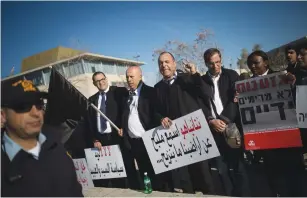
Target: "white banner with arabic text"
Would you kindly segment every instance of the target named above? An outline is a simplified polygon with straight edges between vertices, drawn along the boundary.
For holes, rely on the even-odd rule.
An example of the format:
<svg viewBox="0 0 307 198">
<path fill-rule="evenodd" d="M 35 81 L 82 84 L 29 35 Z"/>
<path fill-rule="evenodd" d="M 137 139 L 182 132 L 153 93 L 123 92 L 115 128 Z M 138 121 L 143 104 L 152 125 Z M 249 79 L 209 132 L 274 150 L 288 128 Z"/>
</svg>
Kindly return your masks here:
<svg viewBox="0 0 307 198">
<path fill-rule="evenodd" d="M 126 177 L 126 173 L 124 164 L 121 152 L 119 146 L 120 145 L 113 145 L 111 146 L 104 146 L 101 151 L 95 148 L 91 148 L 85 149 L 85 153 L 88 164 L 88 167 L 91 174 L 93 180 L 103 179 L 120 178 Z"/>
<path fill-rule="evenodd" d="M 90 172 L 89 172 L 85 158 L 81 158 L 79 159 L 73 159 L 74 164 L 77 176 L 77 179 L 80 184 L 81 184 L 83 189 L 92 188 L 94 188 L 94 185 L 91 176 Z"/>
<path fill-rule="evenodd" d="M 155 172 L 157 174 L 181 167 L 219 156 L 220 154 L 210 130 L 202 110 L 198 110 L 194 112 L 172 121 L 173 123 L 170 129 L 165 129 L 161 126 L 146 132 L 142 137 Z"/>
</svg>

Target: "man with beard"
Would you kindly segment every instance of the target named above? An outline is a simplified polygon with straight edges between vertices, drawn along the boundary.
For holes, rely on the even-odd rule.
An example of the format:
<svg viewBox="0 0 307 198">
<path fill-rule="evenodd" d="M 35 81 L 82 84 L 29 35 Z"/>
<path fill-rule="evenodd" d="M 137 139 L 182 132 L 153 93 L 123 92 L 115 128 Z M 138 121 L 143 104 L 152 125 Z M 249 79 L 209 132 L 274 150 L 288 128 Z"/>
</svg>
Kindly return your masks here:
<svg viewBox="0 0 307 198">
<path fill-rule="evenodd" d="M 44 106 L 43 99 L 47 97 L 47 93 L 40 92 L 31 81 L 23 80 L 12 83 L 3 83 L 1 88 L 1 121 L 4 125 L 4 132 L 2 132 L 1 153 L 1 195 L 5 197 L 64 197 L 73 197 L 82 196 L 82 186 L 77 182 L 77 177 L 72 159 L 68 156 L 62 144 L 53 138 L 52 133 L 44 135 L 41 131 L 43 123 L 44 113 Z"/>
</svg>

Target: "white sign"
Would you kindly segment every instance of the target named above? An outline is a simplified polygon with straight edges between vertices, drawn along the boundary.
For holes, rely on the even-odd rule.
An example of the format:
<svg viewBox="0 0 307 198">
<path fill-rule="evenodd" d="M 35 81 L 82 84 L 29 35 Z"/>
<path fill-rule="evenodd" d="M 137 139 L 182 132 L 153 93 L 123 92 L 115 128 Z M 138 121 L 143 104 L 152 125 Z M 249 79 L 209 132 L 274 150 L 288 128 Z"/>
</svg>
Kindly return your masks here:
<svg viewBox="0 0 307 198">
<path fill-rule="evenodd" d="M 238 100 L 239 107 L 244 134 L 245 149 L 250 150 L 282 148 L 295 147 L 301 147 L 302 145 L 296 114 L 291 85 L 284 80 L 285 74 L 281 72 L 236 82 L 236 89 L 239 93 Z"/>
<path fill-rule="evenodd" d="M 292 91 L 290 85 L 283 82 L 280 76 L 284 73 L 276 73 L 261 77 L 253 78 L 242 81 L 236 82 L 236 88 L 239 93 L 238 101 L 244 133 L 273 131 L 281 129 L 286 129 L 297 128 L 297 124 L 294 103 L 292 95 Z"/>
<path fill-rule="evenodd" d="M 81 184 L 83 189 L 92 188 L 94 188 L 94 185 L 89 171 L 87 165 L 85 158 L 80 158 L 82 159 L 73 159 L 73 161 L 75 168 L 77 176 L 77 179 L 80 184 Z"/>
<path fill-rule="evenodd" d="M 142 138 L 154 169 L 155 173 L 157 174 L 181 167 L 219 156 L 220 154 L 210 130 L 202 110 L 198 110 L 194 112 L 172 121 L 173 123 L 170 129 L 165 129 L 161 126 L 145 132 Z"/>
<path fill-rule="evenodd" d="M 126 177 L 126 173 L 125 168 L 123 161 L 122 155 L 120 149 L 118 145 L 113 145 L 111 146 L 104 146 L 101 151 L 95 148 L 91 148 L 85 149 L 85 153 L 88 164 L 88 167 L 90 171 L 93 180 L 101 179 L 105 179 L 118 178 Z"/>
<path fill-rule="evenodd" d="M 296 107 L 297 119 L 299 127 L 300 128 L 307 128 L 307 85 L 296 86 Z"/>
</svg>

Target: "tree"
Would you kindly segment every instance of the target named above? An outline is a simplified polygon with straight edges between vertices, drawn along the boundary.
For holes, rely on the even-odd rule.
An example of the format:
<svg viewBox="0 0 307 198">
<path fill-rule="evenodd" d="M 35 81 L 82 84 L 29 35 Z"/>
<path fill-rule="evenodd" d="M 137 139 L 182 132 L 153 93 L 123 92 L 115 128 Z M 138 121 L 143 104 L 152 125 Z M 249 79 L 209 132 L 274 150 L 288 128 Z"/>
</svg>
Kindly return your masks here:
<svg viewBox="0 0 307 198">
<path fill-rule="evenodd" d="M 275 51 L 273 55 L 269 56 L 269 62 L 270 68 L 274 70 L 275 71 L 283 70 L 287 68 L 286 56 L 283 49 L 279 49 Z"/>
<path fill-rule="evenodd" d="M 241 74 L 241 70 L 245 70 L 249 71 L 248 65 L 247 64 L 247 60 L 249 53 L 247 49 L 245 48 L 244 47 L 241 51 L 240 58 L 238 58 L 237 63 L 238 68 Z M 252 52 L 256 51 L 257 50 L 261 50 L 262 48 L 263 47 L 259 44 L 254 44 L 253 49 L 252 47 Z"/>
<path fill-rule="evenodd" d="M 252 49 L 253 52 L 259 50 L 263 49 L 261 48 L 263 47 L 259 44 L 255 44 Z"/>
<path fill-rule="evenodd" d="M 238 64 L 238 68 L 241 72 L 242 69 L 244 69 L 248 70 L 247 62 L 247 58 L 249 54 L 247 49 L 245 48 L 244 47 L 241 51 L 241 54 L 239 59 L 238 57 L 237 66 Z"/>
<path fill-rule="evenodd" d="M 206 29 L 202 29 L 196 34 L 196 38 L 193 42 L 189 43 L 181 42 L 183 41 L 173 40 L 167 41 L 163 48 L 155 49 L 152 55 L 152 59 L 153 61 L 157 61 L 157 59 L 161 52 L 167 51 L 173 54 L 177 63 L 177 69 L 181 69 L 183 70 L 182 60 L 185 59 L 188 61 L 192 62 L 196 65 L 197 69 L 200 73 L 202 73 L 206 72 L 207 68 L 205 66 L 203 58 L 203 54 L 205 50 L 211 47 L 217 47 L 215 43 L 212 40 L 213 35 L 214 37 L 214 33 L 210 30 Z"/>
</svg>

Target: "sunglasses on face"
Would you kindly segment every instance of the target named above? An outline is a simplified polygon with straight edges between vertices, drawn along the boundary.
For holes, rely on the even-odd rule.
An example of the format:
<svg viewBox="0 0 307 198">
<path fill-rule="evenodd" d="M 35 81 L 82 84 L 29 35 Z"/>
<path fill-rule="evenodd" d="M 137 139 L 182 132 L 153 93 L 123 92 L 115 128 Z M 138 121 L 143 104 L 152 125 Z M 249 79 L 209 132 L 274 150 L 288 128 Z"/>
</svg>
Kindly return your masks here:
<svg viewBox="0 0 307 198">
<path fill-rule="evenodd" d="M 16 113 L 25 113 L 31 111 L 32 107 L 35 106 L 37 110 L 43 110 L 44 108 L 44 102 L 42 101 L 38 101 L 34 103 L 25 103 L 17 105 L 16 106 L 12 108 Z"/>
</svg>

